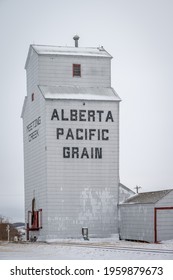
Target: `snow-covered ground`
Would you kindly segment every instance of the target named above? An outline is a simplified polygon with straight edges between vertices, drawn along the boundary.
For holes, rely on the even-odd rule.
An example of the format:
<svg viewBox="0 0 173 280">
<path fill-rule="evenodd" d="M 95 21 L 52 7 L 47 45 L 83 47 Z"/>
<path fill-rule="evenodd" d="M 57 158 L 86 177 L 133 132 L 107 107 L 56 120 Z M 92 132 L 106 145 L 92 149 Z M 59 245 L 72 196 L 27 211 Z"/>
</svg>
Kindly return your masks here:
<svg viewBox="0 0 173 280">
<path fill-rule="evenodd" d="M 66 260 L 173 260 L 173 241 L 169 241 L 158 244 L 148 244 L 144 243 L 123 241 L 119 241 L 112 239 L 90 239 L 89 241 L 77 240 L 63 240 L 51 243 L 36 242 L 34 243 L 14 243 L 0 242 L 0 260 Z"/>
</svg>

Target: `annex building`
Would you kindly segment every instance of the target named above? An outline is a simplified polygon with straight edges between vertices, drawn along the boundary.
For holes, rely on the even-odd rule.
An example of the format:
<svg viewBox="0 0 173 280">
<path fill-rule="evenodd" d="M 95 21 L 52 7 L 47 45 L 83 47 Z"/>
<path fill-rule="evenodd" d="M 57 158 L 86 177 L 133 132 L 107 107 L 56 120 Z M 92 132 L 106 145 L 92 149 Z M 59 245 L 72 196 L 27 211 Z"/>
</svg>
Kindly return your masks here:
<svg viewBox="0 0 173 280">
<path fill-rule="evenodd" d="M 27 94 L 25 98 L 22 112 L 23 124 L 24 158 L 25 198 L 25 213 L 27 229 L 27 238 L 29 239 L 35 236 L 41 241 L 55 240 L 61 238 L 78 238 L 82 236 L 82 228 L 88 228 L 90 237 L 108 237 L 118 233 L 118 215 L 119 163 L 119 108 L 120 98 L 111 86 L 111 61 L 112 57 L 103 47 L 93 48 L 86 48 L 78 47 L 78 36 L 74 36 L 75 47 L 66 47 L 35 45 L 30 46 L 25 66 L 27 79 Z"/>
<path fill-rule="evenodd" d="M 156 243 L 165 240 L 173 240 L 173 189 L 168 189 L 166 190 L 145 192 L 133 195 L 133 196 L 127 199 L 119 205 L 120 217 L 120 238 L 122 239 L 139 241 L 152 242 Z"/>
</svg>

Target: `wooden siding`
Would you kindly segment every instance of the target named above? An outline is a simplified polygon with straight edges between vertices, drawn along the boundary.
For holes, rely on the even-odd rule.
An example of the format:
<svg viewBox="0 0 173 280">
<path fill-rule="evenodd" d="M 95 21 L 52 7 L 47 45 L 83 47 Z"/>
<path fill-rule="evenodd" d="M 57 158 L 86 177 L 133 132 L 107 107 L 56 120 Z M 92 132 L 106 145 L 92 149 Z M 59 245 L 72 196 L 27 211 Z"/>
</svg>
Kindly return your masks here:
<svg viewBox="0 0 173 280">
<path fill-rule="evenodd" d="M 36 95 L 35 100 L 32 102 L 29 98 L 27 101 L 25 112 L 23 120 L 24 144 L 24 169 L 25 191 L 25 210 L 26 224 L 28 221 L 28 211 L 32 211 L 32 200 L 35 196 L 36 204 L 36 209 L 43 209 L 43 228 L 42 232 L 32 232 L 31 235 L 39 235 L 37 234 L 45 235 L 47 226 L 46 216 L 47 210 L 46 199 L 47 195 L 46 182 L 46 163 L 45 140 L 45 115 L 44 102 L 43 98 L 40 94 L 35 91 Z M 28 131 L 27 126 L 37 119 L 40 117 L 41 123 L 36 127 Z M 33 139 L 31 138 L 33 134 Z M 38 130 L 38 134 L 36 133 Z"/>
<path fill-rule="evenodd" d="M 119 185 L 119 203 L 122 203 L 131 196 L 134 195 L 134 192 L 131 190 L 127 188 L 128 189 L 124 188 L 123 187 L 120 183 Z"/>
<path fill-rule="evenodd" d="M 171 209 L 173 206 L 173 191 L 171 191 L 162 198 L 156 203 L 148 204 L 124 204 L 120 205 L 119 214 L 120 212 L 120 235 L 122 239 L 141 240 L 152 242 L 159 242 L 157 241 L 172 239 L 173 237 L 173 209 Z"/>
<path fill-rule="evenodd" d="M 125 205 L 120 205 L 120 235 L 121 239 L 137 240 L 150 242 L 154 242 L 154 205 L 150 204 L 130 204 L 127 205 L 123 204 Z"/>
<path fill-rule="evenodd" d="M 156 234 L 157 238 L 157 242 L 161 240 L 166 240 L 173 239 L 173 209 L 164 209 L 162 208 L 173 207 L 173 191 L 172 191 L 168 193 L 168 194 L 155 204 L 155 208 L 157 209 L 156 224 L 156 229 L 157 233 Z M 161 208 L 163 209 L 158 209 Z"/>
<path fill-rule="evenodd" d="M 155 207 L 173 207 L 173 191 L 170 192 L 155 204 Z"/>
<path fill-rule="evenodd" d="M 172 240 L 173 238 L 173 207 L 169 209 L 163 208 L 163 207 L 161 208 L 156 208 L 157 213 L 156 218 L 156 236 L 155 241 L 158 242 L 164 240 Z"/>
<path fill-rule="evenodd" d="M 117 232 L 117 213 L 118 193 L 119 171 L 119 145 L 118 141 L 119 137 L 119 123 L 118 102 L 107 102 L 85 101 L 85 105 L 80 101 L 76 100 L 58 101 L 47 101 L 46 107 L 47 117 L 46 121 L 47 131 L 46 137 L 47 145 L 47 163 L 48 197 L 48 203 L 49 231 L 48 238 L 53 239 L 59 237 L 81 237 L 81 233 L 82 227 L 89 227 L 89 236 L 109 236 Z M 51 120 L 52 113 L 55 107 L 58 110 L 63 109 L 67 115 L 70 109 L 101 110 L 111 110 L 114 118 L 114 122 L 97 122 L 61 121 Z M 109 129 L 109 141 L 105 141 L 87 140 L 83 141 L 77 140 L 66 140 L 64 135 L 58 141 L 56 138 L 56 128 L 62 128 L 66 129 L 70 128 L 74 130 L 77 128 L 94 129 Z M 73 158 L 63 158 L 62 150 L 64 146 L 82 148 L 87 146 L 88 150 L 92 147 L 102 147 L 103 151 L 103 159 Z"/>
<path fill-rule="evenodd" d="M 36 209 L 43 209 L 42 215 L 43 221 L 41 230 L 31 232 L 30 235 L 36 235 L 40 241 L 69 237 L 77 238 L 81 236 L 82 227 L 88 227 L 89 231 L 89 236 L 98 237 L 107 237 L 118 232 L 117 210 L 118 196 L 119 172 L 119 102 L 111 101 L 54 100 L 45 100 L 38 89 L 38 85 L 61 85 L 89 87 L 110 87 L 111 83 L 110 62 L 110 58 L 71 56 L 38 55 L 32 49 L 26 66 L 27 74 L 27 96 L 23 112 L 24 156 L 25 198 L 25 205 L 26 223 L 28 211 L 31 211 L 31 205 L 33 197 L 35 197 L 36 205 Z M 92 122 L 84 121 L 63 121 L 51 120 L 52 113 L 54 108 L 58 110 L 64 109 L 65 113 L 71 109 L 82 110 L 100 110 L 105 112 L 111 110 L 114 121 L 99 121 L 98 119 Z M 58 140 L 56 133 L 56 128 L 62 128 L 66 130 L 70 128 L 75 130 L 77 128 L 102 130 L 103 129 L 109 130 L 109 141 L 99 140 L 95 138 L 91 140 L 68 140 L 63 137 Z M 102 158 L 64 158 L 62 153 L 63 147 L 67 146 L 70 148 L 75 147 L 82 149 L 85 147 L 90 150 L 95 147 L 102 148 Z M 73 77 L 72 64 L 81 64 L 81 77 Z M 31 123 L 39 117 L 41 121 L 37 127 L 32 127 Z M 34 101 L 30 98 L 34 92 Z M 37 130 L 32 139 L 31 134 Z"/>
<path fill-rule="evenodd" d="M 27 94 L 28 98 L 31 98 L 32 93 L 35 91 L 36 87 L 39 83 L 38 78 L 38 56 L 34 50 L 32 49 L 31 48 L 31 53 L 29 62 L 27 66 L 26 72 L 27 86 Z"/>
<path fill-rule="evenodd" d="M 35 236 L 41 235 L 43 240 L 46 235 L 47 229 L 46 212 L 47 214 L 46 207 L 47 207 L 46 202 L 47 193 L 46 186 L 46 164 L 45 141 L 45 101 L 37 87 L 38 83 L 38 57 L 36 53 L 31 48 L 31 54 L 29 62 L 27 65 L 27 97 L 26 99 L 22 117 L 23 117 L 23 131 L 24 153 L 24 174 L 25 196 L 25 222 L 28 223 L 28 211 L 32 211 L 32 200 L 35 195 L 36 203 L 36 209 L 44 209 L 43 214 L 43 229 L 38 232 L 32 232 L 29 234 Z M 41 123 L 36 127 L 32 127 L 31 123 L 40 117 Z M 34 92 L 34 102 L 31 97 Z M 27 129 L 27 125 L 31 125 L 29 129 Z"/>
<path fill-rule="evenodd" d="M 43 56 L 39 55 L 39 85 L 71 85 L 97 87 L 97 86 L 102 87 L 110 87 L 111 82 L 110 79 L 110 59 L 108 58 L 81 57 L 71 56 Z M 81 64 L 81 77 L 73 77 L 73 64 Z"/>
</svg>

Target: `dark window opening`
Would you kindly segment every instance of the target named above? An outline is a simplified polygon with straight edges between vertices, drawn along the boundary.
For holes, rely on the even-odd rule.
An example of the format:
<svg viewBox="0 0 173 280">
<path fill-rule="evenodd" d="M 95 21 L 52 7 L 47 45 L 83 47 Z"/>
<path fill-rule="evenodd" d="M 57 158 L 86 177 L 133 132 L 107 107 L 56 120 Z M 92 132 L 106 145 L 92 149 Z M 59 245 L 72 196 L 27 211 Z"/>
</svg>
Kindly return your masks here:
<svg viewBox="0 0 173 280">
<path fill-rule="evenodd" d="M 79 64 L 73 64 L 73 77 L 81 77 L 81 65 Z"/>
<path fill-rule="evenodd" d="M 34 93 L 32 93 L 31 97 L 31 101 L 34 101 Z"/>
</svg>

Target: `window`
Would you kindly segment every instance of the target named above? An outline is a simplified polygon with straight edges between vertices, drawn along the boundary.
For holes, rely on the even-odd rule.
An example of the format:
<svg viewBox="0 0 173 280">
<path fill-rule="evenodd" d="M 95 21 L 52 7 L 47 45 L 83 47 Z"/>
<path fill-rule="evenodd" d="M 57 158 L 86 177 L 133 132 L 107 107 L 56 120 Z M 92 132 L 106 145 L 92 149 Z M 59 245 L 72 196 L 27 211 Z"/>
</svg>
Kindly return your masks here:
<svg viewBox="0 0 173 280">
<path fill-rule="evenodd" d="M 32 93 L 31 97 L 31 101 L 34 101 L 34 93 Z"/>
<path fill-rule="evenodd" d="M 81 77 L 81 65 L 79 64 L 73 64 L 73 77 Z"/>
</svg>

